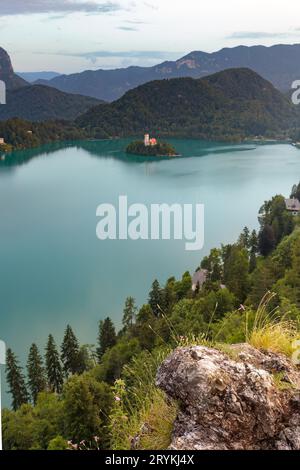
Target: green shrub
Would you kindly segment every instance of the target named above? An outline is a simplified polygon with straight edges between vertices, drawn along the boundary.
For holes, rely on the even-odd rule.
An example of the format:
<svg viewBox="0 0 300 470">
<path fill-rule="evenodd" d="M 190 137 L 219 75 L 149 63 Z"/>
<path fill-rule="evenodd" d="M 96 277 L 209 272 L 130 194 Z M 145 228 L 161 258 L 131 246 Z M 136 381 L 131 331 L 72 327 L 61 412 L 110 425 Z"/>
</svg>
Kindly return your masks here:
<svg viewBox="0 0 300 470">
<path fill-rule="evenodd" d="M 56 437 L 52 439 L 49 443 L 47 450 L 65 450 L 68 448 L 68 444 L 66 440 L 61 436 L 56 436 Z"/>
</svg>

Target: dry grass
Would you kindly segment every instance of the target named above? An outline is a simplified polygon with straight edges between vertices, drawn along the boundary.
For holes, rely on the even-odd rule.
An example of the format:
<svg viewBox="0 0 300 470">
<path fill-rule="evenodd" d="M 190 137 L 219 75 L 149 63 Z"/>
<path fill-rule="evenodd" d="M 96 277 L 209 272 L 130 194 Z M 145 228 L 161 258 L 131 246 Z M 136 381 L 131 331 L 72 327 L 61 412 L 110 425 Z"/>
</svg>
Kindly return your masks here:
<svg viewBox="0 0 300 470">
<path fill-rule="evenodd" d="M 125 366 L 125 379 L 132 383 L 127 387 L 125 381 L 116 381 L 115 386 L 115 396 L 119 397 L 110 416 L 111 449 L 114 450 L 165 450 L 170 444 L 174 421 L 177 415 L 178 406 L 176 402 L 168 399 L 164 393 L 155 386 L 155 380 L 157 369 L 166 356 L 170 353 L 170 349 L 162 349 L 151 353 L 145 352 L 143 358 L 134 358 L 129 365 Z"/>
<path fill-rule="evenodd" d="M 289 357 L 293 354 L 293 342 L 299 338 L 299 333 L 296 322 L 277 316 L 277 309 L 270 312 L 267 308 L 275 295 L 269 291 L 262 300 L 257 310 L 253 326 L 252 326 L 251 330 L 246 332 L 246 339 L 249 344 L 258 349 L 262 349 L 284 354 Z"/>
</svg>

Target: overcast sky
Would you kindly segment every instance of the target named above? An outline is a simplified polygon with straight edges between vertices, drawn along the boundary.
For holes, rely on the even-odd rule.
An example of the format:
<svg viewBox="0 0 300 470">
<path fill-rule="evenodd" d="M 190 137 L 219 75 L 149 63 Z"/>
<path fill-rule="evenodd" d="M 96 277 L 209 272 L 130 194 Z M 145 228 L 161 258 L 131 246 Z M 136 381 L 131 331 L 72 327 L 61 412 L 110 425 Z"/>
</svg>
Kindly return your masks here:
<svg viewBox="0 0 300 470">
<path fill-rule="evenodd" d="M 226 46 L 262 44 L 269 45 L 280 43 L 300 43 L 300 33 L 299 0 L 112 0 L 0 0 L 0 45 L 8 51 L 12 58 L 15 71 L 30 71 L 53 70 L 63 73 L 68 73 L 90 69 L 123 67 L 131 65 L 153 65 L 167 59 L 173 60 L 193 50 L 214 51 Z"/>
</svg>

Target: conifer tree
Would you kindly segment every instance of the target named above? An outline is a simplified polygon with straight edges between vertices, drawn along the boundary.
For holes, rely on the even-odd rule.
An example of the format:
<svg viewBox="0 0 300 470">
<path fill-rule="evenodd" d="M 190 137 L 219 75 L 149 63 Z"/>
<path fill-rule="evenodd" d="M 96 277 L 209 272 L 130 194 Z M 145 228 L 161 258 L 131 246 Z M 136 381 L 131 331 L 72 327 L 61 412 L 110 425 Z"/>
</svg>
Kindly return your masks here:
<svg viewBox="0 0 300 470">
<path fill-rule="evenodd" d="M 15 412 L 21 405 L 28 403 L 29 399 L 24 377 L 21 366 L 20 366 L 17 358 L 10 348 L 7 349 L 6 362 L 6 379 L 9 386 L 9 392 L 12 396 L 12 407 Z"/>
<path fill-rule="evenodd" d="M 99 323 L 98 344 L 97 352 L 98 360 L 100 361 L 102 357 L 106 350 L 110 348 L 116 344 L 116 333 L 114 325 L 112 321 L 108 316 L 103 322 L 102 319 Z"/>
<path fill-rule="evenodd" d="M 289 300 L 292 304 L 296 305 L 299 310 L 300 306 L 300 241 L 299 236 L 295 241 L 292 250 L 292 264 L 291 268 L 286 270 L 285 276 L 277 283 L 277 287 L 282 298 L 284 297 Z"/>
<path fill-rule="evenodd" d="M 167 281 L 165 286 L 162 291 L 163 299 L 163 303 L 164 309 L 166 313 L 170 313 L 171 310 L 176 301 L 176 293 L 175 289 L 176 285 L 176 281 L 175 277 L 170 277 Z"/>
<path fill-rule="evenodd" d="M 46 370 L 48 385 L 52 392 L 61 393 L 63 384 L 63 373 L 59 355 L 53 336 L 49 335 L 47 344 L 46 349 L 45 359 L 46 363 Z"/>
<path fill-rule="evenodd" d="M 255 253 L 255 255 L 258 251 L 258 243 L 259 243 L 257 234 L 256 230 L 253 230 L 251 234 L 249 243 L 250 245 L 250 251 Z"/>
<path fill-rule="evenodd" d="M 46 384 L 45 371 L 43 365 L 43 361 L 36 344 L 33 343 L 30 348 L 27 364 L 28 385 L 33 403 L 36 404 L 37 400 L 38 394 L 46 389 Z"/>
<path fill-rule="evenodd" d="M 229 290 L 235 295 L 239 303 L 243 303 L 248 293 L 250 285 L 249 272 L 249 259 L 247 250 L 237 245 L 228 245 L 223 247 L 224 267 L 224 283 Z"/>
<path fill-rule="evenodd" d="M 63 365 L 63 370 L 67 378 L 71 374 L 73 374 L 81 372 L 82 366 L 79 351 L 79 344 L 77 339 L 70 325 L 67 325 L 64 336 L 62 345 L 61 346 L 61 358 Z"/>
<path fill-rule="evenodd" d="M 257 265 L 257 260 L 255 252 L 251 250 L 249 260 L 249 273 L 251 273 L 256 269 Z"/>
<path fill-rule="evenodd" d="M 158 281 L 156 278 L 152 284 L 152 288 L 149 294 L 149 297 L 148 302 L 151 308 L 154 315 L 158 317 L 160 315 L 163 302 L 163 295 L 162 290 Z"/>
<path fill-rule="evenodd" d="M 127 297 L 125 302 L 125 306 L 123 312 L 123 317 L 122 322 L 125 328 L 126 329 L 130 328 L 133 324 L 134 323 L 137 310 L 137 308 L 135 304 L 135 299 L 132 297 Z"/>
<path fill-rule="evenodd" d="M 276 241 L 274 231 L 272 227 L 273 226 L 267 225 L 260 231 L 259 236 L 259 249 L 260 253 L 264 256 L 268 256 L 274 249 L 276 245 Z"/>
<path fill-rule="evenodd" d="M 244 248 L 249 249 L 250 245 L 250 232 L 248 227 L 244 227 L 244 228 L 242 232 L 239 237 L 238 242 L 239 245 Z"/>
</svg>

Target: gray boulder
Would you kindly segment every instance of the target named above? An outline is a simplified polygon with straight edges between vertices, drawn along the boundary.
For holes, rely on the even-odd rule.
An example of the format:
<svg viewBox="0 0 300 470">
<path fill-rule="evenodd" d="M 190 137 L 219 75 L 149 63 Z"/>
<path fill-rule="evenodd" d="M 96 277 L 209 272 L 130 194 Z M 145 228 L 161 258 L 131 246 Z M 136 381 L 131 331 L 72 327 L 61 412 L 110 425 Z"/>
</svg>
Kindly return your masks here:
<svg viewBox="0 0 300 470">
<path fill-rule="evenodd" d="M 255 450 L 264 449 L 293 450 L 300 449 L 300 373 L 285 356 L 272 353 L 259 351 L 246 344 L 229 346 L 226 352 L 201 346 L 178 348 L 162 363 L 157 374 L 157 384 L 166 394 L 179 402 L 180 410 L 176 419 L 170 449 L 179 450 Z"/>
</svg>

